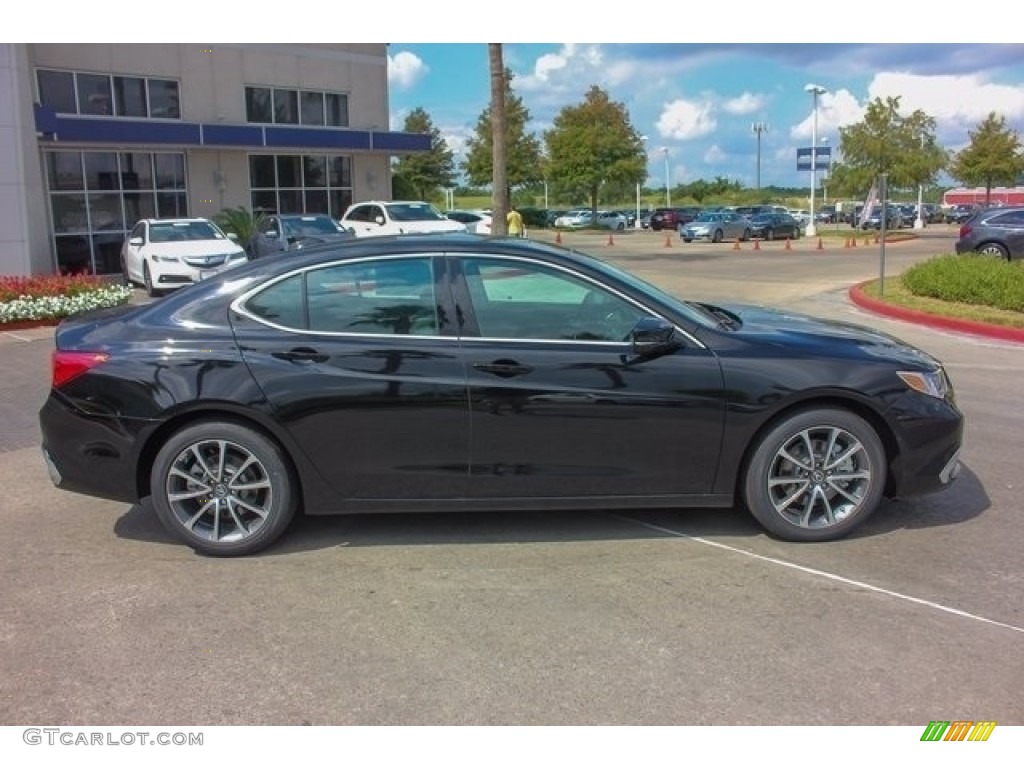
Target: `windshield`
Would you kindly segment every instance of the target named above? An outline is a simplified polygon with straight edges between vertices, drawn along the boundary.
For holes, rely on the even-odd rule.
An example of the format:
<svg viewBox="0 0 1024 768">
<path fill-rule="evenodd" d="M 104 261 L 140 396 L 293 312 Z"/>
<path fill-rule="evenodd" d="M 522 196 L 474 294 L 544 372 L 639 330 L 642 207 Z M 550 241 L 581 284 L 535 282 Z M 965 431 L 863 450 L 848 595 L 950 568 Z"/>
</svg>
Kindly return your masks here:
<svg viewBox="0 0 1024 768">
<path fill-rule="evenodd" d="M 156 243 L 180 241 L 219 240 L 226 239 L 224 234 L 214 225 L 207 221 L 183 221 L 181 222 L 155 222 L 150 225 L 150 242 Z"/>
<path fill-rule="evenodd" d="M 323 234 L 339 234 L 342 230 L 330 218 L 325 217 L 306 217 L 283 220 L 285 235 L 292 237 L 313 236 Z"/>
<path fill-rule="evenodd" d="M 397 221 L 438 221 L 447 219 L 438 210 L 428 203 L 397 203 L 387 205 L 387 209 L 392 220 Z"/>
<path fill-rule="evenodd" d="M 721 215 L 717 213 L 703 213 L 694 220 L 694 223 L 707 222 L 717 221 Z"/>
</svg>

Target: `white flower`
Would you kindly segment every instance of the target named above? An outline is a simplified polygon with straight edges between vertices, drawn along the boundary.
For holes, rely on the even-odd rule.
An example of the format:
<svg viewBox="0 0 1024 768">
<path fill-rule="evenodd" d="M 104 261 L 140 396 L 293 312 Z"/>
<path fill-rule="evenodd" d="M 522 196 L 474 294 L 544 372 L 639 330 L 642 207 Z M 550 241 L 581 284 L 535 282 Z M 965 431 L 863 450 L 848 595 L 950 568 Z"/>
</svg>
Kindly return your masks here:
<svg viewBox="0 0 1024 768">
<path fill-rule="evenodd" d="M 131 295 L 131 289 L 122 285 L 100 287 L 74 296 L 49 296 L 34 298 L 27 296 L 21 296 L 17 299 L 0 303 L 0 324 L 24 321 L 58 319 L 89 310 L 118 306 L 127 302 Z"/>
</svg>

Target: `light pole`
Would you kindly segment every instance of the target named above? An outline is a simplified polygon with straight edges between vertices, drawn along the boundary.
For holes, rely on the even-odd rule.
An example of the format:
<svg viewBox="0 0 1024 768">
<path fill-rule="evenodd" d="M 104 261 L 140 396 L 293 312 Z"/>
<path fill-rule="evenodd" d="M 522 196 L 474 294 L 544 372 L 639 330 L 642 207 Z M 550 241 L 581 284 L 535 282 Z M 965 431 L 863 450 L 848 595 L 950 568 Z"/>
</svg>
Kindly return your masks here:
<svg viewBox="0 0 1024 768">
<path fill-rule="evenodd" d="M 805 91 L 812 94 L 813 105 L 812 114 L 811 190 L 810 195 L 810 220 L 806 229 L 806 235 L 813 238 L 817 233 L 815 223 L 815 210 L 814 206 L 815 198 L 816 174 L 817 136 L 818 102 L 818 96 L 828 92 L 826 88 L 809 82 L 805 87 Z"/>
<path fill-rule="evenodd" d="M 670 184 L 669 150 L 668 147 L 662 147 L 658 150 L 664 154 L 665 176 L 666 209 L 671 207 Z"/>
<path fill-rule="evenodd" d="M 756 189 L 759 191 L 761 187 L 761 134 L 768 131 L 769 127 L 767 123 L 759 122 L 752 123 L 752 130 L 757 136 L 756 174 Z"/>
<path fill-rule="evenodd" d="M 918 186 L 918 195 L 916 217 L 913 227 L 916 230 L 923 229 L 925 225 L 924 223 L 922 210 L 923 206 L 923 184 L 919 183 Z M 921 149 L 924 150 L 924 138 L 922 135 L 921 142 Z"/>
<path fill-rule="evenodd" d="M 636 185 L 636 216 L 634 226 L 637 229 L 641 229 L 640 199 L 641 193 L 641 182 L 638 181 Z M 649 138 L 645 135 L 641 135 L 640 140 L 643 148 L 644 158 L 644 166 L 645 178 L 646 176 L 646 167 L 647 161 L 646 142 Z"/>
</svg>

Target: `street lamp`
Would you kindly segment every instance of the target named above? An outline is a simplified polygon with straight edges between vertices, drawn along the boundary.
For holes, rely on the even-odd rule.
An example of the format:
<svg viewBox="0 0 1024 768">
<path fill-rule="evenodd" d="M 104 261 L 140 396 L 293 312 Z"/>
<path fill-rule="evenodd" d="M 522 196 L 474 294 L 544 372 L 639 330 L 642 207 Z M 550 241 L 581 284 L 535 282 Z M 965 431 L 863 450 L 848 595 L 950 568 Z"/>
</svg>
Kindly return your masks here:
<svg viewBox="0 0 1024 768">
<path fill-rule="evenodd" d="M 756 134 L 757 138 L 756 175 L 756 189 L 759 191 L 761 187 L 761 134 L 768 131 L 769 127 L 767 123 L 757 122 L 752 124 L 752 131 Z"/>
<path fill-rule="evenodd" d="M 658 150 L 664 154 L 665 176 L 666 208 L 671 208 L 670 183 L 669 152 L 668 147 L 662 147 Z"/>
<path fill-rule="evenodd" d="M 641 193 L 641 183 L 639 180 L 636 185 L 636 217 L 634 225 L 636 229 L 641 229 L 640 199 Z M 646 145 L 648 138 L 645 134 L 639 137 L 643 147 L 645 164 L 644 165 L 645 177 L 646 177 L 647 158 Z"/>
<path fill-rule="evenodd" d="M 918 194 L 916 218 L 912 227 L 916 230 L 923 229 L 925 225 L 924 223 L 922 210 L 923 206 L 923 184 L 919 183 L 918 188 Z M 922 135 L 921 142 L 921 148 L 924 149 L 924 138 Z"/>
<path fill-rule="evenodd" d="M 809 82 L 803 89 L 812 95 L 813 104 L 812 115 L 811 180 L 810 205 L 810 220 L 806 229 L 806 235 L 812 237 L 816 235 L 815 216 L 814 204 L 815 200 L 816 170 L 817 142 L 818 97 L 828 92 L 826 88 Z"/>
</svg>

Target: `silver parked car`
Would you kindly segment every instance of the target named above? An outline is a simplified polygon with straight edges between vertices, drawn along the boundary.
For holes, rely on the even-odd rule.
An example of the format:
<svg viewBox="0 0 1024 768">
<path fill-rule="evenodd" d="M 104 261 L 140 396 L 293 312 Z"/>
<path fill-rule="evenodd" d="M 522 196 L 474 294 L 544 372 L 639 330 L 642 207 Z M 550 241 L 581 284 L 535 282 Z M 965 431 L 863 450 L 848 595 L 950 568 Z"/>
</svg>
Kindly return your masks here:
<svg viewBox="0 0 1024 768">
<path fill-rule="evenodd" d="M 750 228 L 750 221 L 746 217 L 731 211 L 718 211 L 716 212 L 705 212 L 689 223 L 678 227 L 679 236 L 685 242 L 689 243 L 696 239 L 706 239 L 712 242 L 719 242 L 738 239 L 744 241 L 749 240 L 751 235 Z"/>
</svg>

